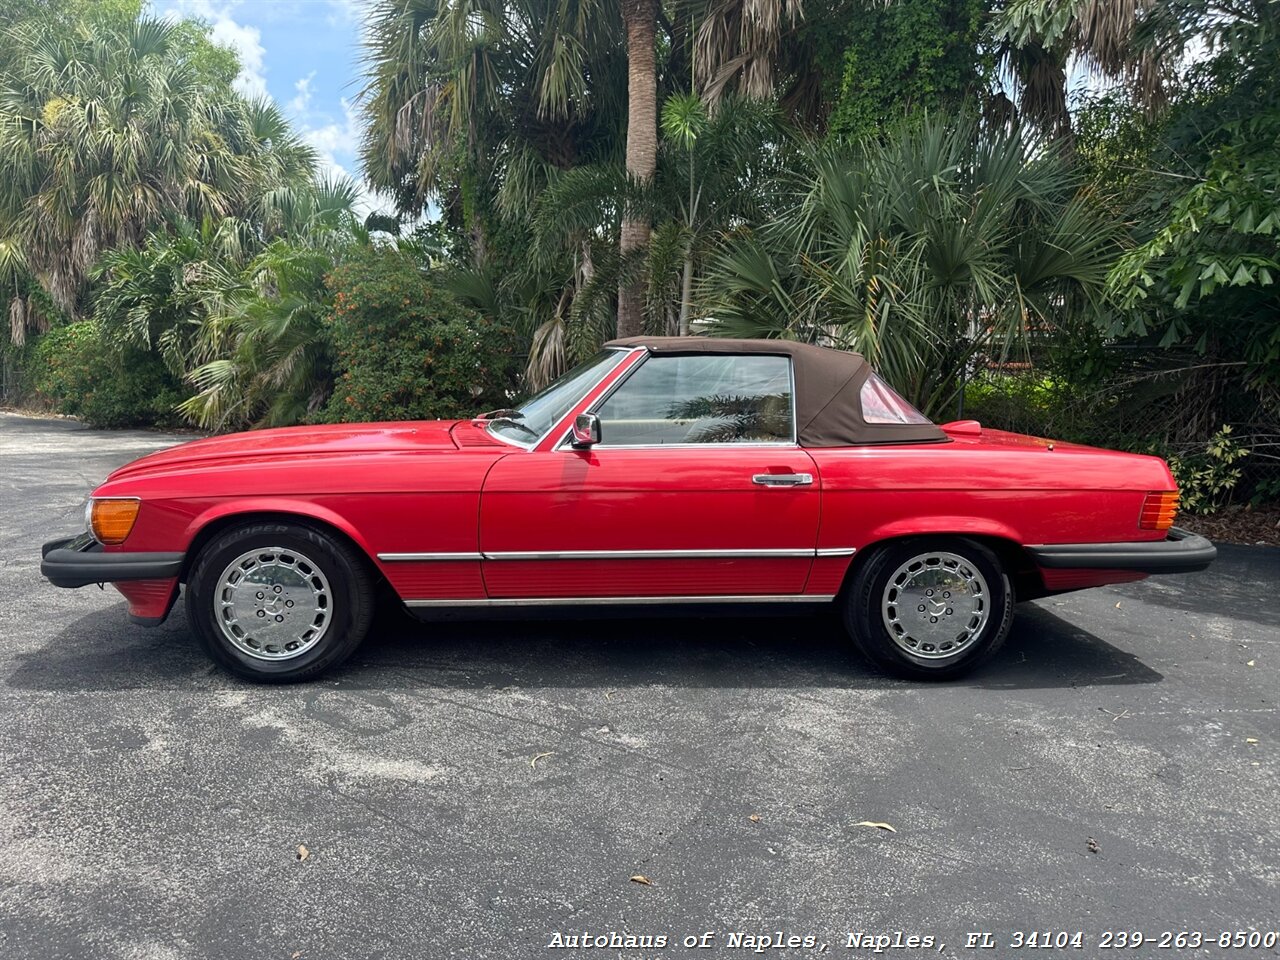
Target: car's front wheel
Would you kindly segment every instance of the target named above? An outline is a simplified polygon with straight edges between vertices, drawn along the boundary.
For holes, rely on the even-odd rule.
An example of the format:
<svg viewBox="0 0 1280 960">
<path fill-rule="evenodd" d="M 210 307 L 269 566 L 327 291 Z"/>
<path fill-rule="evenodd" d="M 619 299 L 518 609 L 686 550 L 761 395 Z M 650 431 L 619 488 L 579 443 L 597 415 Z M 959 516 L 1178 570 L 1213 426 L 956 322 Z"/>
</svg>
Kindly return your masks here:
<svg viewBox="0 0 1280 960">
<path fill-rule="evenodd" d="M 888 671 L 911 678 L 942 680 L 960 677 L 991 656 L 1005 640 L 1011 624 L 1014 602 L 1012 586 L 997 556 L 984 544 L 965 538 L 912 538 L 878 547 L 857 567 L 844 599 L 846 625 L 856 645 L 873 663 Z"/>
<path fill-rule="evenodd" d="M 359 552 L 341 540 L 309 525 L 286 523 L 256 523 L 236 527 L 217 536 L 201 550 L 188 578 L 186 594 L 187 615 L 210 657 L 235 674 L 256 682 L 284 683 L 311 679 L 342 662 L 355 651 L 368 631 L 374 608 L 374 589 L 367 562 Z"/>
</svg>

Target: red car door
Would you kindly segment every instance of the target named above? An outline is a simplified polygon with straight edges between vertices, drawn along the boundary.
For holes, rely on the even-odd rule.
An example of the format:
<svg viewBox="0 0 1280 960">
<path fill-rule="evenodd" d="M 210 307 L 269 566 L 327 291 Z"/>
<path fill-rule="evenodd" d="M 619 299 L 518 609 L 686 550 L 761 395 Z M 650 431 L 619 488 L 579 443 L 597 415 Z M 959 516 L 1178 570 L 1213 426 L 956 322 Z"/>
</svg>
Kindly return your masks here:
<svg viewBox="0 0 1280 960">
<path fill-rule="evenodd" d="M 692 598 L 788 598 L 802 594 L 815 553 L 821 484 L 813 459 L 795 444 L 790 358 L 763 355 L 651 356 L 625 372 L 617 385 L 592 407 L 601 421 L 601 443 L 577 450 L 559 436 L 531 451 L 512 454 L 497 462 L 486 478 L 481 499 L 480 540 L 486 589 L 491 598 L 540 600 Z"/>
</svg>

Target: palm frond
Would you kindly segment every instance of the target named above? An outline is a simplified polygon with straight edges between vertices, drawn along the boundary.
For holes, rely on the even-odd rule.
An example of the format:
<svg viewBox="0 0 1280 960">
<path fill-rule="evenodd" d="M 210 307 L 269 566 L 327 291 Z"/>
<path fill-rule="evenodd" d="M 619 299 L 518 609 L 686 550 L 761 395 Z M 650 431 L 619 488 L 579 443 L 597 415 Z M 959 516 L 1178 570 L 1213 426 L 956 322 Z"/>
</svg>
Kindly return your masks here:
<svg viewBox="0 0 1280 960">
<path fill-rule="evenodd" d="M 1031 332 L 1052 323 L 1066 297 L 1088 309 L 1104 309 L 1106 268 L 1118 248 L 1119 234 L 1096 205 L 1079 192 L 1079 178 L 1051 144 L 1021 131 L 991 130 L 972 118 L 932 116 L 874 139 L 812 151 L 793 191 L 793 206 L 764 226 L 731 234 L 713 255 L 700 293 L 705 304 L 703 327 L 716 334 L 795 338 L 859 351 L 920 408 L 935 411 L 951 401 L 963 370 L 975 355 L 1007 356 L 1025 350 Z"/>
</svg>

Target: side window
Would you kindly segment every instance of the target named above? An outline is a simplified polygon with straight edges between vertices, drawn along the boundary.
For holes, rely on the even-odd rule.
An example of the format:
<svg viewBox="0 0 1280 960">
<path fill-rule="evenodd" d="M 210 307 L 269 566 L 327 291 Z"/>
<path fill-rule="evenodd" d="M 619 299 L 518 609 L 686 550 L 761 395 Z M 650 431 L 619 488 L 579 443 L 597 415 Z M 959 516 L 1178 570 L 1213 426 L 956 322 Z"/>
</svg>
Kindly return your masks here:
<svg viewBox="0 0 1280 960">
<path fill-rule="evenodd" d="M 860 399 L 864 421 L 870 424 L 927 424 L 931 422 L 873 372 L 869 376 L 861 388 Z"/>
<path fill-rule="evenodd" d="M 688 443 L 793 442 L 790 358 L 779 356 L 753 355 L 693 355 L 689 356 L 651 356 L 595 410 L 601 422 L 602 445 L 654 445 Z"/>
</svg>

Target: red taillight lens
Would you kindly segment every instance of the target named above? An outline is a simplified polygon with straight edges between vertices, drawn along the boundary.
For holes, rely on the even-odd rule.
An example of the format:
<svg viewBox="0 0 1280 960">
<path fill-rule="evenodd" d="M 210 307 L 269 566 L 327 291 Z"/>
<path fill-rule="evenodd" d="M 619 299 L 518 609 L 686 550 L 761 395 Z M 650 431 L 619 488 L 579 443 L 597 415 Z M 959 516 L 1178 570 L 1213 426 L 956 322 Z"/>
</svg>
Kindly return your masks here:
<svg viewBox="0 0 1280 960">
<path fill-rule="evenodd" d="M 1171 527 L 1178 510 L 1179 496 L 1178 491 L 1147 492 L 1140 514 L 1139 528 L 1143 529 L 1164 531 Z"/>
</svg>

